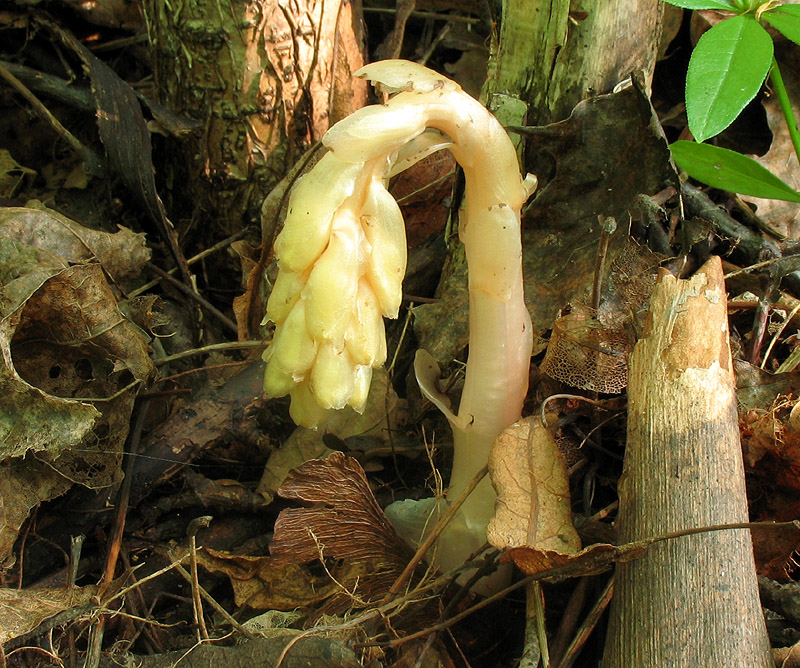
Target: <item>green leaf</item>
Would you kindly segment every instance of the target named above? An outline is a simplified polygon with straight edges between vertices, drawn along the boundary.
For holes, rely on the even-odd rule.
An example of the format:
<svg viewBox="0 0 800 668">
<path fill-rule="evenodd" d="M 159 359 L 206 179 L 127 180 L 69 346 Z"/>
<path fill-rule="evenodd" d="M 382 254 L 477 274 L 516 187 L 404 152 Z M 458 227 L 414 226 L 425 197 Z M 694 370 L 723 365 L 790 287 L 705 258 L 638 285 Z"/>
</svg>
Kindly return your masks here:
<svg viewBox="0 0 800 668">
<path fill-rule="evenodd" d="M 766 30 L 750 15 L 742 15 L 723 20 L 701 36 L 691 56 L 686 80 L 686 108 L 689 128 L 696 140 L 701 142 L 721 132 L 734 120 L 758 92 L 770 69 L 773 53 L 773 42 Z"/>
<path fill-rule="evenodd" d="M 694 178 L 713 187 L 741 194 L 764 198 L 800 202 L 800 194 L 753 159 L 733 151 L 707 144 L 702 144 L 689 141 L 676 141 L 669 147 L 676 164 Z"/>
<path fill-rule="evenodd" d="M 738 13 L 746 13 L 755 10 L 762 5 L 772 0 L 732 0 L 737 7 Z"/>
<path fill-rule="evenodd" d="M 763 18 L 771 25 L 791 41 L 800 44 L 800 5 L 784 5 L 772 10 L 762 13 Z"/>
<path fill-rule="evenodd" d="M 713 9 L 734 11 L 737 8 L 733 2 L 725 0 L 663 0 L 671 5 L 688 9 L 696 10 Z"/>
</svg>

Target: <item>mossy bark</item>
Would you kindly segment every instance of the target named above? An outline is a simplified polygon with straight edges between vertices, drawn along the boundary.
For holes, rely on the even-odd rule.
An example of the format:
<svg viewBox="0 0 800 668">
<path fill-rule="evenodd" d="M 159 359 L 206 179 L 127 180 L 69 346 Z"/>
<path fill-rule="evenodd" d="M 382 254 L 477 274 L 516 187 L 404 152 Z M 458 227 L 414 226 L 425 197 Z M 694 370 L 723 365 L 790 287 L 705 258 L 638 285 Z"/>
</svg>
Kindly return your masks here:
<svg viewBox="0 0 800 668">
<path fill-rule="evenodd" d="M 663 4 L 652 0 L 552 0 L 535 4 L 530 28 L 538 45 L 529 85 L 530 92 L 528 121 L 529 125 L 542 125 L 566 119 L 579 101 L 591 96 L 610 93 L 616 84 L 630 76 L 635 71 L 641 71 L 648 86 L 652 78 L 661 35 Z"/>
<path fill-rule="evenodd" d="M 183 188 L 176 196 L 176 206 L 183 204 L 185 210 L 173 213 L 173 218 L 196 218 L 211 238 L 229 234 L 258 219 L 258 207 L 266 192 L 284 176 L 295 160 L 335 122 L 365 104 L 366 84 L 351 77 L 352 72 L 363 64 L 360 3 L 347 3 L 340 0 L 304 0 L 289 4 L 268 0 L 143 0 L 154 71 L 162 102 L 175 112 L 200 121 L 201 131 L 172 159 L 172 183 Z"/>
</svg>

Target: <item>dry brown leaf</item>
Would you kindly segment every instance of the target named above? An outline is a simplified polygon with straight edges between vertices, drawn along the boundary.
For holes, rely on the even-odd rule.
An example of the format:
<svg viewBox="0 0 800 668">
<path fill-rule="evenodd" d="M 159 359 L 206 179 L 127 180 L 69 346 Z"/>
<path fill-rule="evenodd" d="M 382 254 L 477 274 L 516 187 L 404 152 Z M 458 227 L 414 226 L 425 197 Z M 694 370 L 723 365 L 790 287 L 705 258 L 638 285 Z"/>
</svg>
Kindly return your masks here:
<svg viewBox="0 0 800 668">
<path fill-rule="evenodd" d="M 128 431 L 135 394 L 123 390 L 137 381 L 145 381 L 154 374 L 146 335 L 120 313 L 108 274 L 120 280 L 138 271 L 148 255 L 142 236 L 128 231 L 111 234 L 93 231 L 50 211 L 17 208 L 0 210 L 0 395 L 0 460 L 31 454 L 59 474 L 61 481 L 34 462 L 27 461 L 19 479 L 4 486 L 0 498 L 0 563 L 11 563 L 13 541 L 26 514 L 40 502 L 64 493 L 66 480 L 94 488 L 106 487 L 119 478 L 122 450 Z"/>
<path fill-rule="evenodd" d="M 5 643 L 12 639 L 35 629 L 45 620 L 61 612 L 89 603 L 90 599 L 99 592 L 95 585 L 85 587 L 65 587 L 17 590 L 0 588 L 0 644 Z"/>
<path fill-rule="evenodd" d="M 51 253 L 30 247 L 0 235 L 0 349 L 3 358 L 0 367 L 0 391 L 4 399 L 0 407 L 0 458 L 23 455 L 30 450 L 44 450 L 50 447 L 60 451 L 82 439 L 90 430 L 99 413 L 92 405 L 53 396 L 24 381 L 14 367 L 11 345 L 11 340 L 20 321 L 24 305 L 43 283 L 67 268 L 67 262 Z"/>
<path fill-rule="evenodd" d="M 10 347 L 14 368 L 23 382 L 51 397 L 80 398 L 87 403 L 95 398 L 105 400 L 94 405 L 98 413 L 90 434 L 82 443 L 80 439 L 59 444 L 47 443 L 36 455 L 70 480 L 94 488 L 104 487 L 114 482 L 118 474 L 122 448 L 127 434 L 134 397 L 132 392 L 119 392 L 136 381 L 147 381 L 154 373 L 145 335 L 122 315 L 100 265 L 84 264 L 71 267 L 50 279 L 28 299 L 20 314 L 19 324 L 14 332 Z"/>
<path fill-rule="evenodd" d="M 796 397 L 796 391 L 789 389 L 775 396 L 774 384 L 763 387 L 773 389 L 771 405 L 767 408 L 740 409 L 739 422 L 745 466 L 748 474 L 748 491 L 761 498 L 754 510 L 758 516 L 779 520 L 794 518 L 800 510 L 798 495 L 800 487 L 800 401 Z M 759 574 L 775 580 L 786 580 L 794 566 L 793 551 L 800 548 L 800 532 L 784 531 L 777 535 L 774 531 L 752 530 L 752 536 L 757 568 Z"/>
<path fill-rule="evenodd" d="M 771 528 L 768 524 L 766 528 L 758 526 L 751 529 L 751 533 L 756 564 L 758 574 L 776 581 L 787 582 L 795 579 L 793 573 L 796 568 L 796 551 L 800 549 L 800 529 L 796 526 L 782 528 L 778 530 Z"/>
<path fill-rule="evenodd" d="M 250 667 L 315 668 L 360 668 L 364 665 L 359 660 L 347 640 L 355 634 L 351 631 L 349 637 L 300 636 L 297 630 L 286 629 L 270 638 L 257 638 L 233 645 L 209 643 L 196 643 L 192 648 L 169 651 L 158 654 L 139 655 L 121 651 L 114 653 L 114 665 L 136 666 L 140 668 L 163 668 L 167 666 L 182 668 L 204 668 L 212 666 Z"/>
<path fill-rule="evenodd" d="M 60 496 L 70 488 L 72 483 L 42 463 L 32 460 L 11 459 L 0 468 L 0 570 L 11 568 L 16 561 L 13 549 L 19 533 L 31 510 L 44 501 Z M 0 630 L 4 626 L 0 618 Z"/>
<path fill-rule="evenodd" d="M 316 560 L 341 559 L 344 563 L 332 573 L 343 589 L 324 608 L 326 613 L 340 614 L 353 605 L 353 601 L 370 601 L 383 596 L 411 558 L 410 549 L 399 537 L 376 501 L 363 470 L 357 461 L 335 451 L 326 460 L 311 460 L 292 472 L 278 491 L 280 496 L 316 505 L 310 508 L 292 508 L 281 511 L 275 523 L 273 540 L 269 551 L 277 563 L 308 563 Z"/>
<path fill-rule="evenodd" d="M 491 520 L 487 529 L 487 538 L 491 544 L 500 549 L 524 546 L 566 554 L 580 550 L 580 540 L 572 523 L 568 477 L 564 458 L 550 432 L 537 418 L 528 417 L 504 430 L 493 446 L 489 458 L 489 471 L 498 494 L 495 517 Z"/>
<path fill-rule="evenodd" d="M 797 419 L 800 414 L 800 401 L 792 396 L 779 394 L 768 411 L 753 410 L 742 412 L 740 416 L 740 426 L 745 464 L 759 476 L 768 478 L 772 485 L 797 492 L 800 488 L 800 430 L 798 426 Z"/>
<path fill-rule="evenodd" d="M 634 543 L 618 546 L 607 544 L 595 544 L 573 554 L 567 554 L 550 550 L 527 547 L 513 548 L 503 555 L 503 561 L 511 561 L 526 574 L 531 575 L 541 574 L 545 577 L 580 577 L 602 573 L 610 568 L 614 563 L 629 561 L 643 556 L 653 541 L 643 541 L 639 543 Z"/>
<path fill-rule="evenodd" d="M 205 548 L 197 553 L 198 563 L 211 572 L 222 573 L 228 577 L 234 592 L 236 605 L 261 610 L 293 610 L 299 607 L 312 607 L 324 600 L 336 589 L 336 585 L 326 576 L 313 576 L 302 566 L 290 563 L 278 564 L 271 557 L 235 555 L 228 552 Z"/>
<path fill-rule="evenodd" d="M 123 282 L 127 279 L 139 276 L 144 263 L 150 259 L 150 251 L 145 244 L 145 235 L 122 227 L 114 234 L 88 228 L 40 204 L 39 207 L 12 207 L 0 208 L 0 236 L 4 236 L 31 247 L 48 251 L 74 264 L 98 261 L 115 282 Z"/>
<path fill-rule="evenodd" d="M 385 516 L 372 493 L 362 467 L 355 459 L 347 457 L 342 452 L 334 452 L 326 460 L 311 460 L 292 472 L 278 491 L 280 497 L 316 504 L 313 508 L 292 508 L 281 511 L 275 525 L 275 534 L 269 551 L 277 561 L 306 564 L 322 556 L 326 558 L 382 561 L 387 565 L 404 567 L 407 560 L 407 548 Z"/>
<path fill-rule="evenodd" d="M 527 547 L 512 548 L 503 554 L 502 561 L 511 561 L 526 574 L 535 575 L 540 579 L 579 577 L 601 573 L 611 568 L 614 563 L 622 563 L 643 557 L 653 544 L 687 535 L 691 533 L 718 530 L 727 530 L 728 524 L 719 526 L 681 531 L 620 545 L 597 543 L 572 554 L 566 554 L 550 550 Z M 788 555 L 800 539 L 800 529 L 797 522 L 774 523 L 770 522 L 744 524 L 754 533 L 756 546 L 760 541 L 771 541 L 787 551 L 783 553 L 783 565 L 788 564 Z"/>
</svg>

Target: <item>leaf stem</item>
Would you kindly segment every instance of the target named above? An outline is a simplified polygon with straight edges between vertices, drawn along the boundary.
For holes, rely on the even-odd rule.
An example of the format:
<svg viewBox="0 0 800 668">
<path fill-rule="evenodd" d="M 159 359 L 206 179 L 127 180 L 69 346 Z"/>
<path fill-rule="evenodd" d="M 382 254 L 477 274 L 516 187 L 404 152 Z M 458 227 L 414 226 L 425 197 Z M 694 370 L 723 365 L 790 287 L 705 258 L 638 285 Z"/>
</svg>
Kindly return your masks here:
<svg viewBox="0 0 800 668">
<path fill-rule="evenodd" d="M 782 112 L 787 124 L 790 136 L 798 162 L 800 162 L 800 130 L 798 130 L 798 124 L 777 61 L 773 55 L 772 66 L 770 72 L 770 80 L 779 102 Z"/>
</svg>

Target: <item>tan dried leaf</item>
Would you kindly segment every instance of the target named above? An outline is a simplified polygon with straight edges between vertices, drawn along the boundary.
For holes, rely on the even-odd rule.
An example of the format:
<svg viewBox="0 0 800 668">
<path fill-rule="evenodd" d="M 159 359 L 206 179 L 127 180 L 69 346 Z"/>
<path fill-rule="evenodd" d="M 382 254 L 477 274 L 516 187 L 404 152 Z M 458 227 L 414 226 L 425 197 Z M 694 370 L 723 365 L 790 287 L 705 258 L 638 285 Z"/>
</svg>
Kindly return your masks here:
<svg viewBox="0 0 800 668">
<path fill-rule="evenodd" d="M 91 263 L 73 266 L 51 278 L 26 301 L 10 345 L 15 370 L 23 382 L 50 397 L 108 399 L 95 407 L 99 410 L 90 434 L 81 439 L 56 444 L 46 437 L 35 455 L 70 480 L 96 489 L 112 484 L 118 476 L 122 449 L 127 434 L 134 397 L 132 392 L 119 392 L 137 380 L 145 381 L 154 374 L 146 336 L 119 312 L 113 292 L 100 265 Z"/>
<path fill-rule="evenodd" d="M 27 512 L 41 502 L 62 494 L 68 487 L 65 480 L 96 488 L 108 486 L 118 479 L 123 446 L 128 431 L 134 395 L 123 390 L 130 385 L 154 375 L 146 335 L 121 314 L 107 276 L 125 277 L 137 272 L 149 255 L 142 236 L 126 231 L 114 235 L 91 230 L 53 212 L 26 208 L 0 209 L 0 396 L 0 460 L 32 454 L 59 474 L 57 478 L 28 462 L 27 473 L 7 483 L 0 497 L 0 564 L 12 560 L 11 545 Z M 104 399 L 94 406 L 90 399 Z M 16 464 L 8 463 L 7 475 Z"/>
<path fill-rule="evenodd" d="M 55 211 L 45 208 L 17 207 L 0 208 L 0 236 L 4 236 L 26 245 L 53 253 L 74 264 L 95 261 L 99 261 L 103 268 L 114 281 L 121 281 L 138 276 L 144 263 L 150 259 L 150 249 L 146 246 L 144 233 L 136 233 L 120 225 L 119 231 L 113 234 L 89 228 Z"/>
<path fill-rule="evenodd" d="M 617 546 L 603 543 L 594 544 L 573 554 L 566 554 L 551 550 L 528 547 L 511 548 L 503 557 L 504 561 L 513 561 L 517 567 L 527 575 L 542 574 L 543 579 L 549 577 L 580 577 L 602 573 L 610 569 L 614 563 L 630 561 L 642 557 L 654 540 L 649 540 Z M 544 571 L 553 571 L 546 575 Z"/>
<path fill-rule="evenodd" d="M 0 458 L 23 455 L 29 450 L 55 449 L 59 451 L 81 440 L 91 429 L 99 413 L 93 406 L 51 395 L 23 380 L 14 365 L 15 357 L 12 353 L 11 341 L 21 320 L 24 306 L 34 293 L 51 278 L 68 268 L 67 262 L 52 253 L 29 246 L 0 235 L 0 340 L 0 391 L 4 399 L 0 408 Z"/>
<path fill-rule="evenodd" d="M 495 517 L 491 520 L 487 529 L 487 538 L 491 544 L 500 549 L 526 546 L 568 554 L 580 549 L 580 541 L 572 522 L 569 489 L 565 460 L 549 430 L 541 424 L 538 418 L 529 417 L 507 428 L 495 442 L 489 457 L 489 471 L 498 494 Z"/>
<path fill-rule="evenodd" d="M 14 458 L 8 461 L 0 469 L 0 570 L 11 568 L 16 560 L 14 546 L 20 531 L 31 510 L 42 502 L 58 497 L 69 489 L 71 483 L 46 465 L 35 460 L 23 460 Z M 0 617 L 0 630 L 4 627 L 3 621 Z"/>
<path fill-rule="evenodd" d="M 197 553 L 198 563 L 211 572 L 222 573 L 228 577 L 234 592 L 236 606 L 246 606 L 259 610 L 293 610 L 299 607 L 312 607 L 324 600 L 334 591 L 335 585 L 329 578 L 311 575 L 308 570 L 299 565 L 290 563 L 278 564 L 271 557 L 257 556 L 235 555 L 228 552 L 205 548 Z"/>
<path fill-rule="evenodd" d="M 518 568 L 528 575 L 537 575 L 539 579 L 579 577 L 598 574 L 608 570 L 616 563 L 626 563 L 643 557 L 653 544 L 677 538 L 677 534 L 667 534 L 620 545 L 596 543 L 572 554 L 564 554 L 550 550 L 527 547 L 512 548 L 503 555 L 502 561 L 513 561 Z M 784 567 L 790 563 L 790 556 L 800 540 L 800 531 L 796 522 L 756 522 L 752 526 L 757 557 L 760 550 L 762 557 L 759 565 L 771 577 L 785 577 Z"/>
<path fill-rule="evenodd" d="M 61 587 L 21 590 L 0 588 L 0 644 L 36 629 L 43 621 L 59 613 L 88 603 L 98 592 L 97 586 L 87 586 L 85 587 Z"/>
</svg>

